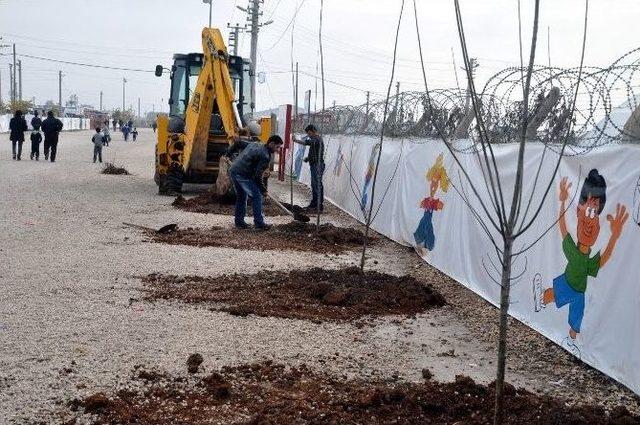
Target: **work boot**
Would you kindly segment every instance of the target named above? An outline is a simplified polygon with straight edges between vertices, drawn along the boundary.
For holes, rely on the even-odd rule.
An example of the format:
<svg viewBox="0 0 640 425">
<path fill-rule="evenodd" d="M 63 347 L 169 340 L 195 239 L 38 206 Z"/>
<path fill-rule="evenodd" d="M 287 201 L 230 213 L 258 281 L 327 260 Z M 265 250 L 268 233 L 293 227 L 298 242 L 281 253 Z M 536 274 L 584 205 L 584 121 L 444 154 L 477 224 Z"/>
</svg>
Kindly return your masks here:
<svg viewBox="0 0 640 425">
<path fill-rule="evenodd" d="M 32 152 L 30 155 L 30 160 L 33 160 L 34 159 L 34 155 Z"/>
<path fill-rule="evenodd" d="M 242 222 L 244 223 L 236 223 L 235 226 L 238 229 L 244 230 L 249 228 L 250 226 L 246 223 Z"/>
<path fill-rule="evenodd" d="M 16 154 L 13 154 L 13 160 L 16 160 Z"/>
<path fill-rule="evenodd" d="M 269 230 L 273 227 L 271 224 L 265 224 L 267 223 L 260 225 L 255 225 L 255 228 L 258 230 L 268 231 Z"/>
</svg>

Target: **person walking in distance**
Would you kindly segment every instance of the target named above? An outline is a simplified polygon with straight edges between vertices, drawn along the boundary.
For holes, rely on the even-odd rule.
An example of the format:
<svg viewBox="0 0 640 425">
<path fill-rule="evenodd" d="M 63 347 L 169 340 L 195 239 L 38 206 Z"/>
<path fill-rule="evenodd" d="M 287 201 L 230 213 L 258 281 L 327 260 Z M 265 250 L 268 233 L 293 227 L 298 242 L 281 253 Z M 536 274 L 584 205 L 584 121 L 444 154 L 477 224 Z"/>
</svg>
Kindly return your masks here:
<svg viewBox="0 0 640 425">
<path fill-rule="evenodd" d="M 39 112 L 37 111 L 38 110 L 34 111 L 34 116 L 31 121 L 31 125 L 34 131 L 38 131 L 39 132 L 42 125 L 42 120 L 39 116 Z"/>
<path fill-rule="evenodd" d="M 44 156 L 47 161 L 50 157 L 51 162 L 55 162 L 59 137 L 59 133 L 63 127 L 63 122 L 54 117 L 53 111 L 48 111 L 47 117 L 42 124 L 42 129 L 44 133 Z"/>
<path fill-rule="evenodd" d="M 39 148 L 40 144 L 42 141 L 42 135 L 40 131 L 34 129 L 31 134 L 30 136 L 31 144 L 31 149 L 30 158 L 32 161 L 35 157 L 36 162 L 37 161 L 39 160 Z"/>
<path fill-rule="evenodd" d="M 314 125 L 308 125 L 305 129 L 307 136 L 301 140 L 293 139 L 294 142 L 305 146 L 310 146 L 309 154 L 305 161 L 309 163 L 311 176 L 312 200 L 307 208 L 312 212 L 315 211 L 323 212 L 324 191 L 323 190 L 323 176 L 325 168 L 324 155 L 324 143 L 322 137 L 318 134 L 317 129 Z"/>
<path fill-rule="evenodd" d="M 34 158 L 39 161 L 39 147 L 42 140 L 42 134 L 40 133 L 40 129 L 42 125 L 42 120 L 39 116 L 39 113 L 36 109 L 34 112 L 34 116 L 31 121 L 31 125 L 33 130 L 30 136 L 31 144 L 31 150 L 30 159 L 33 160 Z"/>
<path fill-rule="evenodd" d="M 102 150 L 104 142 L 104 135 L 101 131 L 101 127 L 96 127 L 96 132 L 92 138 L 92 142 L 94 146 L 93 153 L 93 163 L 96 163 L 97 158 L 101 164 L 102 162 Z"/>
<path fill-rule="evenodd" d="M 24 136 L 24 132 L 28 130 L 27 122 L 26 121 L 21 110 L 16 110 L 12 119 L 11 117 L 9 128 L 10 126 L 10 140 L 12 143 L 12 152 L 14 160 L 21 160 L 22 146 L 25 139 Z"/>
<path fill-rule="evenodd" d="M 255 229 L 266 230 L 270 229 L 271 225 L 265 223 L 262 211 L 263 207 L 263 196 L 267 196 L 267 189 L 263 177 L 271 161 L 271 155 L 284 144 L 280 136 L 274 135 L 269 138 L 266 145 L 259 142 L 254 143 L 241 140 L 237 140 L 227 153 L 227 157 L 232 157 L 238 150 L 243 149 L 234 161 L 229 169 L 229 176 L 233 184 L 236 194 L 235 217 L 235 227 L 241 229 L 245 229 L 249 226 L 245 221 L 248 195 L 252 197 L 252 205 Z"/>
<path fill-rule="evenodd" d="M 103 140 L 103 144 L 104 146 L 108 146 L 111 140 L 109 125 L 109 121 L 108 120 L 104 122 L 104 127 L 102 127 L 102 131 L 104 136 Z"/>
<path fill-rule="evenodd" d="M 136 142 L 137 140 L 138 134 L 137 127 L 134 127 L 131 134 L 132 134 L 132 138 L 133 142 Z"/>
</svg>

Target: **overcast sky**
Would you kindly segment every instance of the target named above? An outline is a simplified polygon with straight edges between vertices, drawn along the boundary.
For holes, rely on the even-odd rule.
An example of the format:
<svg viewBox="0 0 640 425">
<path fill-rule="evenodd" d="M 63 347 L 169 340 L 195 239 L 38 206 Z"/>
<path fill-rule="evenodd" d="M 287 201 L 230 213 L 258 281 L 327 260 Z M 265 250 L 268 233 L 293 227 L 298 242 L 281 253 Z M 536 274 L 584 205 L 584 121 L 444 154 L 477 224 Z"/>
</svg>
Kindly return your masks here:
<svg viewBox="0 0 640 425">
<path fill-rule="evenodd" d="M 156 64 L 170 65 L 173 53 L 202 52 L 200 32 L 208 20 L 208 6 L 197 0 L 0 0 L 0 44 L 16 43 L 18 54 L 101 65 L 152 70 Z M 326 82 L 326 104 L 363 104 L 367 90 L 379 99 L 386 90 L 390 75 L 394 36 L 401 0 L 325 0 L 323 32 Z M 318 50 L 319 0 L 264 0 L 262 21 L 273 20 L 273 24 L 263 27 L 260 33 L 258 71 L 266 73 L 266 81 L 258 86 L 258 110 L 292 102 L 291 59 L 300 63 L 300 93 L 315 88 L 315 75 L 319 60 Z M 152 73 L 106 70 L 57 63 L 22 57 L 23 66 L 23 99 L 35 97 L 38 103 L 58 99 L 58 71 L 63 70 L 63 100 L 76 93 L 81 101 L 98 107 L 100 90 L 104 92 L 104 108 L 113 108 L 122 106 L 122 77 L 127 79 L 126 105 L 136 107 L 140 97 L 143 112 L 167 108 L 168 78 L 157 79 Z M 479 60 L 478 78 L 482 82 L 501 69 L 518 63 L 517 0 L 461 0 L 470 54 Z M 588 65 L 605 66 L 640 44 L 636 27 L 640 22 L 640 0 L 591 0 L 586 59 Z M 452 60 L 452 49 L 459 68 L 462 62 L 455 24 L 453 0 L 418 0 L 418 12 L 428 75 L 432 87 L 455 87 L 456 82 Z M 579 62 L 585 0 L 542 0 L 538 63 L 547 64 L 547 27 L 550 31 L 551 63 L 556 66 L 576 66 Z M 420 90 L 421 80 L 412 1 L 407 0 L 401 30 L 397 79 L 403 90 Z M 246 7 L 247 0 L 214 0 L 213 24 L 227 34 L 227 22 L 244 24 L 246 17 L 236 6 Z M 0 56 L 3 99 L 8 97 L 9 56 Z M 534 0 L 522 0 L 523 24 L 529 34 Z M 240 51 L 243 56 L 249 57 L 249 35 L 241 36 Z M 10 48 L 3 48 L 1 53 L 10 54 Z M 295 21 L 294 12 L 300 7 Z"/>
</svg>

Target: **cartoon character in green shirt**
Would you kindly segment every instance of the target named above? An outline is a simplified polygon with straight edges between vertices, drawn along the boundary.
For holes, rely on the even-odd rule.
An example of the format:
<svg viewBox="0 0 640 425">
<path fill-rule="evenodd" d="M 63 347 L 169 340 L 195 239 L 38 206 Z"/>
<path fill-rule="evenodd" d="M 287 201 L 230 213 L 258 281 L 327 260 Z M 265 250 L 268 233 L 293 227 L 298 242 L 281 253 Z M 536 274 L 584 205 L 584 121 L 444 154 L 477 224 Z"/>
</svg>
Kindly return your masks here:
<svg viewBox="0 0 640 425">
<path fill-rule="evenodd" d="M 615 217 L 609 214 L 606 219 L 610 222 L 611 236 L 603 252 L 591 255 L 592 248 L 598 238 L 600 231 L 600 217 L 606 202 L 606 182 L 596 169 L 592 169 L 583 184 L 577 209 L 577 244 L 568 231 L 565 214 L 571 184 L 565 176 L 560 183 L 560 207 L 559 226 L 562 239 L 562 249 L 567 261 L 564 273 L 553 280 L 552 287 L 543 289 L 541 276 L 537 274 L 534 278 L 534 296 L 535 310 L 539 311 L 554 301 L 557 309 L 569 304 L 568 322 L 570 327 L 568 336 L 563 343 L 573 354 L 579 355 L 576 339 L 580 332 L 584 311 L 588 277 L 597 277 L 599 271 L 609 260 L 629 215 L 624 205 L 617 204 Z"/>
</svg>

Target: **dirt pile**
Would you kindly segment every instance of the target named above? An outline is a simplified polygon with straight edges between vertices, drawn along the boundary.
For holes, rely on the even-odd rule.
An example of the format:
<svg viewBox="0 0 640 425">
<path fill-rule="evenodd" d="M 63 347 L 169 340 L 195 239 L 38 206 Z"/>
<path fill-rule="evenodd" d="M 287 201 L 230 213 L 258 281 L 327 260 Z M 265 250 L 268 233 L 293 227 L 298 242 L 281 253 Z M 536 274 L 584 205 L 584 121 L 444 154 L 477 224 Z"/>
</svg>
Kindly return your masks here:
<svg viewBox="0 0 640 425">
<path fill-rule="evenodd" d="M 113 163 L 106 162 L 101 172 L 102 174 L 117 175 L 130 175 L 130 173 L 126 169 L 122 167 L 118 167 Z"/>
<path fill-rule="evenodd" d="M 76 406 L 76 419 L 82 419 L 82 410 L 95 414 L 93 424 L 173 424 L 178 423 L 201 424 L 217 423 L 270 424 L 300 423 L 311 424 L 339 423 L 360 424 L 394 423 L 399 424 L 491 424 L 494 393 L 491 387 L 478 384 L 468 377 L 458 376 L 454 383 L 440 383 L 429 380 L 419 383 L 348 380 L 316 373 L 304 365 L 294 368 L 266 363 L 226 368 L 204 377 L 195 376 L 189 379 L 168 377 L 160 382 L 131 382 L 133 388 L 142 385 L 142 390 L 122 389 L 109 398 L 102 394 L 97 394 L 70 405 Z M 563 400 L 537 395 L 511 387 L 505 397 L 505 423 L 510 424 L 630 424 L 639 422 L 640 418 L 632 416 L 623 406 L 607 412 L 600 406 L 568 406 Z M 97 399 L 100 408 L 93 408 Z"/>
<path fill-rule="evenodd" d="M 402 315 L 409 316 L 445 305 L 445 299 L 429 285 L 424 284 L 411 277 L 398 277 L 371 271 L 362 276 L 358 268 L 331 270 L 317 268 L 301 271 L 282 272 L 266 271 L 251 275 L 232 274 L 213 278 L 191 276 L 182 277 L 151 274 L 142 279 L 145 285 L 145 299 L 149 301 L 162 300 L 177 300 L 188 303 L 208 303 L 212 308 L 239 316 L 254 314 L 258 316 L 303 319 L 318 321 L 347 321 L 369 316 Z"/>
<path fill-rule="evenodd" d="M 156 242 L 178 245 L 187 245 L 201 247 L 226 247 L 239 249 L 262 250 L 286 250 L 307 251 L 319 253 L 340 253 L 361 246 L 364 240 L 364 235 L 359 229 L 338 227 L 331 224 L 322 224 L 316 236 L 315 224 L 292 222 L 281 225 L 277 225 L 267 232 L 253 229 L 240 230 L 215 227 L 207 230 L 192 228 L 182 229 L 167 235 L 149 233 L 150 237 Z M 375 239 L 369 237 L 370 243 L 374 243 Z"/>
<path fill-rule="evenodd" d="M 187 199 L 180 195 L 173 201 L 172 206 L 185 211 L 206 214 L 233 215 L 235 208 L 235 196 L 231 195 L 220 196 L 214 192 L 209 192 Z M 285 214 L 278 206 L 268 199 L 263 200 L 263 214 L 266 216 L 280 216 Z M 247 215 L 252 216 L 251 198 L 249 200 L 247 210 Z"/>
<path fill-rule="evenodd" d="M 191 373 L 197 373 L 201 364 L 203 363 L 203 356 L 198 353 L 194 353 L 188 357 L 186 364 L 187 364 L 188 372 Z"/>
</svg>

